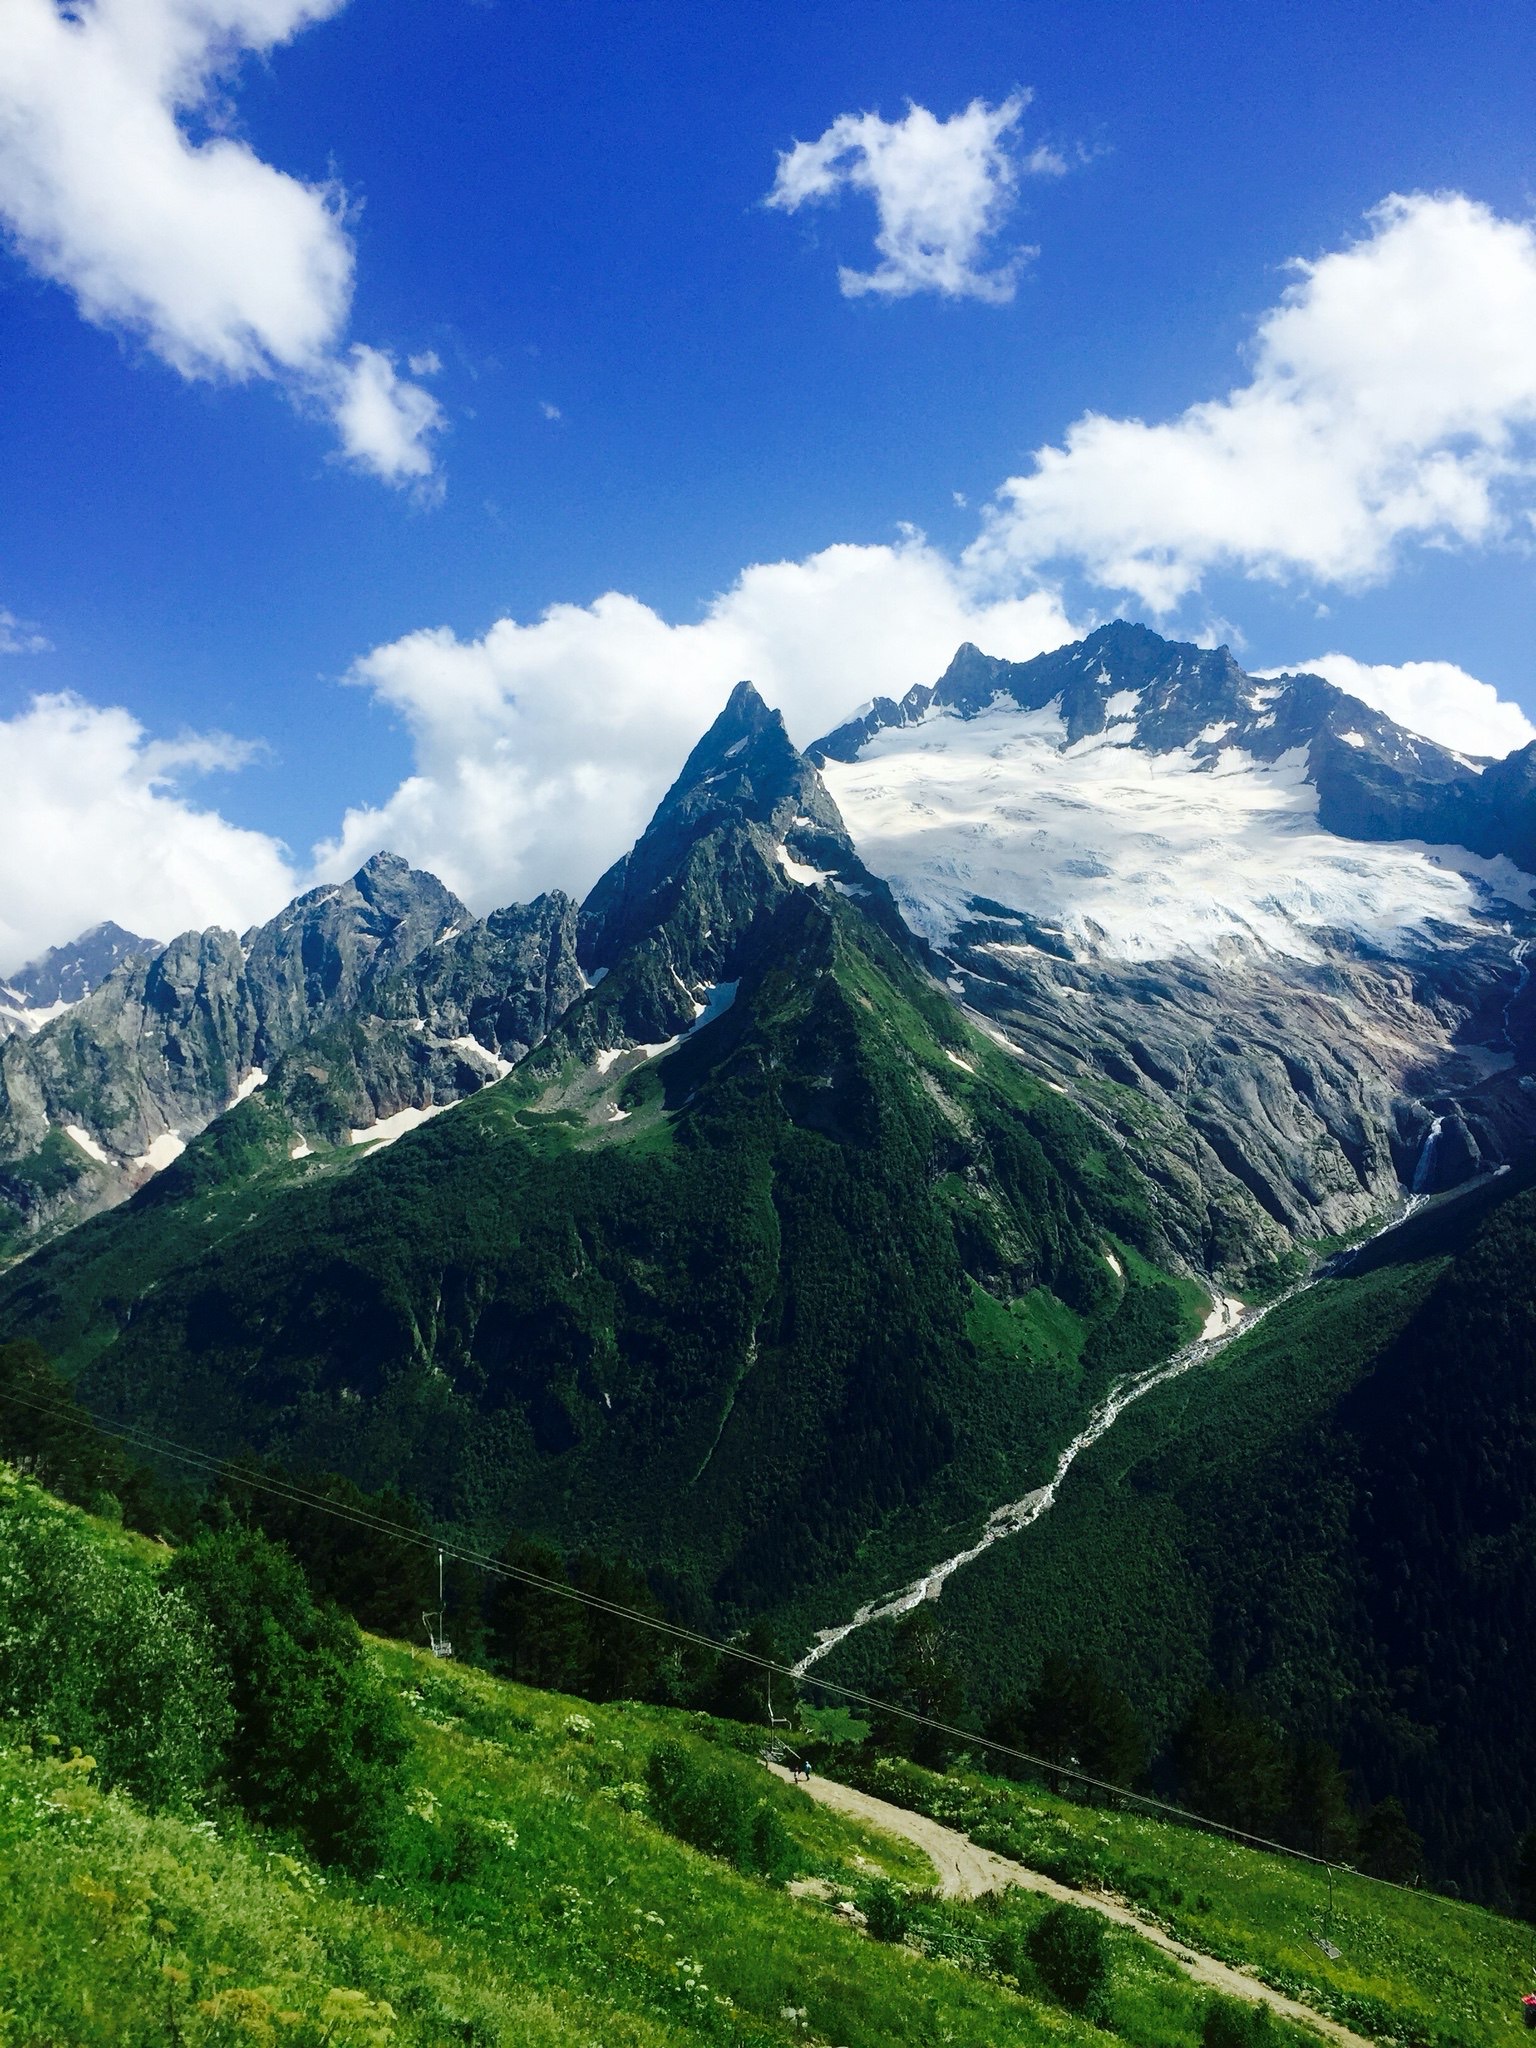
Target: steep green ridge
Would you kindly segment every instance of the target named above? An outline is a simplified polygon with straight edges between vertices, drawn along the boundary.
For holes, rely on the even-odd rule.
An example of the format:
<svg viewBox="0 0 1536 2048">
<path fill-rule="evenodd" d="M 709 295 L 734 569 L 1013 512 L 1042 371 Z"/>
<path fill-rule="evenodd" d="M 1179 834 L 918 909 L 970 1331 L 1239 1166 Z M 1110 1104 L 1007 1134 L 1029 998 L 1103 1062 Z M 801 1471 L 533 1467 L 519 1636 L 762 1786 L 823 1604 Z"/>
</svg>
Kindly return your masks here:
<svg viewBox="0 0 1536 2048">
<path fill-rule="evenodd" d="M 1052 1649 L 1091 1655 L 1131 1696 L 1155 1745 L 1167 1740 L 1202 1685 L 1238 1692 L 1294 1733 L 1316 1734 L 1338 1745 L 1362 1801 L 1398 1796 L 1425 1841 L 1431 1870 L 1496 1901 L 1510 1898 L 1515 1840 L 1536 1821 L 1536 1230 L 1536 1190 L 1502 1185 L 1422 1218 L 1362 1253 L 1347 1271 L 1288 1302 L 1211 1364 L 1151 1394 L 1078 1462 L 1051 1515 L 951 1580 L 939 1611 L 964 1653 L 978 1709 L 1017 1691 Z"/>
<path fill-rule="evenodd" d="M 622 989 L 598 988 L 518 1073 L 371 1158 L 350 1150 L 288 1160 L 280 1105 L 254 1099 L 220 1122 L 143 1196 L 38 1254 L 0 1282 L 0 1328 L 39 1341 L 92 1405 L 221 1454 L 248 1447 L 413 1492 L 449 1523 L 493 1541 L 513 1525 L 576 1546 L 619 1547 L 695 1599 L 732 1613 L 760 1609 L 922 1550 L 933 1517 L 977 1516 L 1027 1483 L 1108 1377 L 1162 1355 L 1186 1332 L 1198 1290 L 1165 1278 L 1143 1186 L 1094 1123 L 982 1037 L 852 902 L 796 888 L 772 911 L 732 1006 L 664 1053 L 580 1054 Z M 1116 1276 L 1113 1244 L 1145 1256 Z"/>
</svg>

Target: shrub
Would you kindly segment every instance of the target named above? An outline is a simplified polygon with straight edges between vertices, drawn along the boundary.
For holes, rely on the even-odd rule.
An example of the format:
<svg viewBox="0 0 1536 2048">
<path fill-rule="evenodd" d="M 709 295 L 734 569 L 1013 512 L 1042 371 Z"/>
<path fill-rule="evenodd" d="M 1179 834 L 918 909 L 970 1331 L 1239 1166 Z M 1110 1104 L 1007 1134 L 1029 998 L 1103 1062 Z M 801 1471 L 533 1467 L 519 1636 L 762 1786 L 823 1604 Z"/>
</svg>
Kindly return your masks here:
<svg viewBox="0 0 1536 2048">
<path fill-rule="evenodd" d="M 742 1869 L 775 1878 L 784 1876 L 793 1863 L 793 1846 L 778 1811 L 760 1794 L 750 1778 L 751 1767 L 726 1756 L 702 1758 L 679 1742 L 660 1742 L 651 1753 L 647 1770 L 647 1785 L 653 1817 L 681 1839 Z"/>
<path fill-rule="evenodd" d="M 1029 1955 L 1044 1986 L 1065 2005 L 1088 2014 L 1098 2008 L 1107 1983 L 1108 1969 L 1104 1920 L 1092 1911 L 1063 1903 L 1050 1909 L 1029 1932 L 1028 1943 Z"/>
<path fill-rule="evenodd" d="M 900 1942 L 904 1937 L 910 1923 L 905 1895 L 887 1880 L 881 1879 L 872 1884 L 864 1895 L 863 1906 L 869 1934 L 875 1939 L 885 1942 Z"/>
<path fill-rule="evenodd" d="M 202 1537 L 179 1554 L 166 1573 L 206 1618 L 230 1678 L 234 1722 L 224 1774 L 230 1789 L 255 1820 L 296 1831 L 317 1856 L 363 1872 L 379 1867 L 405 1816 L 404 1764 L 410 1745 L 397 1700 L 371 1669 L 356 1625 L 333 1607 L 316 1605 L 298 1565 L 258 1531 L 237 1528 Z"/>
<path fill-rule="evenodd" d="M 79 1519 L 32 1484 L 0 1469 L 0 1713 L 92 1756 L 102 1782 L 123 1786 L 153 1809 L 191 1806 L 216 1773 L 230 1720 L 228 1690 L 207 1625 L 186 1598 L 142 1564 L 103 1549 Z"/>
<path fill-rule="evenodd" d="M 1201 2038 L 1202 2048 L 1265 2048 L 1276 2039 L 1270 2013 L 1265 2006 L 1216 1994 L 1205 2010 Z"/>
</svg>

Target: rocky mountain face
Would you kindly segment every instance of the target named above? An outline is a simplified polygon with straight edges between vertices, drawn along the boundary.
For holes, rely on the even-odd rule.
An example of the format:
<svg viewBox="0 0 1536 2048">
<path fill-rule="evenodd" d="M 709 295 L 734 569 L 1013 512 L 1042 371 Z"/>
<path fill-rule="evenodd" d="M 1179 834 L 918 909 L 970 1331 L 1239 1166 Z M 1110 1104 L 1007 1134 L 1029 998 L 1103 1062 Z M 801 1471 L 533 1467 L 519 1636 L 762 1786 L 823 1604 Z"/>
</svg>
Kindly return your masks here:
<svg viewBox="0 0 1536 2048">
<path fill-rule="evenodd" d="M 1230 657 L 1121 624 L 1032 662 L 1009 664 L 964 647 L 938 685 L 878 703 L 811 749 L 864 860 L 886 880 L 953 992 L 1042 1071 L 1096 1105 L 1167 1197 L 1166 1225 L 1192 1262 L 1238 1281 L 1272 1271 L 1294 1241 L 1355 1229 L 1408 1189 L 1428 1193 L 1513 1161 L 1536 1141 L 1536 1018 L 1524 956 L 1536 932 L 1531 873 L 1517 866 L 1536 833 L 1530 749 L 1493 765 L 1467 760 L 1413 735 L 1317 677 L 1252 678 Z"/>
<path fill-rule="evenodd" d="M 0 1039 L 40 1028 L 63 1009 L 85 997 L 128 958 L 150 959 L 162 949 L 160 941 L 142 938 L 109 920 L 90 928 L 69 944 L 51 949 L 0 983 Z"/>
<path fill-rule="evenodd" d="M 637 1041 L 664 1039 L 694 1023 L 707 990 L 739 974 L 751 956 L 757 934 L 796 887 L 827 885 L 859 901 L 888 927 L 906 936 L 886 888 L 863 866 L 813 765 L 791 744 L 779 712 L 770 710 L 752 684 L 738 683 L 720 717 L 696 746 L 635 847 L 599 880 L 581 908 L 578 941 L 581 964 L 596 979 L 611 977 L 603 1004 L 591 1013 L 589 1029 L 610 1029 Z"/>
<path fill-rule="evenodd" d="M 1353 1230 L 1407 1191 L 1433 1192 L 1512 1161 L 1536 1141 L 1536 1018 L 1525 955 L 1536 934 L 1527 861 L 1536 862 L 1536 751 L 1479 763 L 1418 738 L 1316 676 L 1254 678 L 1230 657 L 1119 623 L 1031 663 L 1005 663 L 964 646 L 938 683 L 874 705 L 802 756 L 751 684 L 739 684 L 638 840 L 578 907 L 557 892 L 478 920 L 434 878 L 380 854 L 347 883 L 313 890 L 251 934 L 186 933 L 154 955 L 107 926 L 32 971 L 28 990 L 86 989 L 68 1011 L 0 1049 L 0 1234 L 13 1251 L 132 1192 L 243 1093 L 260 1086 L 284 1104 L 298 1143 L 338 1143 L 404 1111 L 428 1113 L 498 1079 L 540 1045 L 545 1063 L 673 1041 L 725 1003 L 783 904 L 801 890 L 829 889 L 855 903 L 1036 1069 L 1106 1122 L 1158 1189 L 1170 1241 L 1193 1266 L 1239 1285 L 1283 1271 L 1298 1241 Z"/>
<path fill-rule="evenodd" d="M 178 1156 L 188 1140 L 255 1089 L 270 1085 L 294 1103 L 300 1127 L 334 1142 L 389 1115 L 458 1099 L 497 1078 L 541 1038 L 583 985 L 576 963 L 575 905 L 555 895 L 478 920 L 440 882 L 388 854 L 375 856 L 347 883 L 312 890 L 242 940 L 220 930 L 182 934 L 147 960 L 133 952 L 61 1015 L 0 1047 L 0 1244 L 14 1251 L 124 1198 Z"/>
</svg>

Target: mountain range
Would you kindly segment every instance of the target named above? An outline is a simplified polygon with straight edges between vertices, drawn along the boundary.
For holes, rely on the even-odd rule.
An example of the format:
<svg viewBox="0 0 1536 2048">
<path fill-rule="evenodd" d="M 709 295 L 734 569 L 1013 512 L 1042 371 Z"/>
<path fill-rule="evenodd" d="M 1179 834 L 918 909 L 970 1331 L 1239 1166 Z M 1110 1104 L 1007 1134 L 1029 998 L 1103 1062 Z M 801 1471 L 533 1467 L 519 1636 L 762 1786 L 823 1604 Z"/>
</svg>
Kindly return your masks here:
<svg viewBox="0 0 1536 2048">
<path fill-rule="evenodd" d="M 1344 1609 L 1380 1565 L 1358 1522 L 1388 1435 L 1392 1374 L 1428 1379 L 1420 1404 L 1454 1430 L 1458 1401 L 1409 1332 L 1394 1353 L 1356 1312 L 1368 1277 L 1318 1262 L 1409 1209 L 1420 1232 L 1487 1204 L 1524 1243 L 1517 1199 L 1536 1151 L 1536 1034 L 1525 953 L 1536 934 L 1536 748 L 1490 763 L 1435 747 L 1314 676 L 1250 677 L 1230 657 L 1119 623 L 1030 663 L 961 650 L 937 685 L 876 703 L 802 753 L 750 684 L 739 684 L 636 843 L 579 904 L 557 891 L 478 919 L 436 879 L 385 853 L 249 933 L 189 932 L 158 949 L 108 927 L 13 982 L 24 1010 L 67 1004 L 0 1045 L 0 1334 L 36 1338 L 95 1409 L 225 1457 L 246 1450 L 412 1492 L 440 1521 L 492 1544 L 512 1530 L 636 1559 L 675 1610 L 714 1628 L 765 1615 L 799 1644 L 959 1550 L 1133 1384 L 1139 1432 L 1196 1406 L 1325 1432 L 1331 1403 L 1374 1417 L 1307 1554 L 1334 1604 L 1314 1671 L 1274 1617 L 1302 1580 L 1207 1565 L 1237 1555 L 1250 1487 L 1218 1483 L 1239 1438 L 1202 1438 L 1215 1478 L 1158 1526 L 1176 1600 L 1100 1569 L 1095 1649 L 1130 1671 L 1153 1737 L 1164 1736 L 1202 1683 L 1228 1683 L 1341 1745 L 1371 1794 L 1416 1783 L 1402 1756 L 1440 1736 L 1432 1690 L 1404 1688 L 1394 1649 L 1347 1658 Z M 1062 1509 L 929 1588 L 967 1648 L 980 1708 L 1018 1688 L 1073 1631 Z M 1488 1763 L 1470 1744 L 1439 1810 L 1437 1854 L 1495 1893 L 1522 1799 L 1536 1812 L 1536 1756 L 1521 1761 L 1487 1857 L 1469 1854 L 1467 1813 L 1487 1797 Z M 1309 1356 L 1330 1361 L 1288 1408 L 1296 1375 L 1202 1368 L 1266 1355 L 1262 1335 L 1226 1337 L 1299 1289 Z M 1100 1482 L 1124 1425 L 1083 1460 L 1106 1557 L 1165 1487 L 1157 1462 Z M 1430 1573 L 1426 1545 L 1491 1540 L 1466 1501 L 1395 1530 L 1409 1572 L 1475 1608 L 1478 1571 Z M 1465 1406 L 1479 1432 L 1528 1430 L 1527 1380 L 1510 1364 Z M 1497 1631 L 1471 1627 L 1472 1662 L 1536 1621 L 1529 1584 L 1500 1566 Z M 1536 1486 L 1510 1470 L 1502 1542 L 1532 1524 Z M 1265 1494 L 1270 1521 L 1322 1513 L 1297 1477 Z M 852 1637 L 825 1669 L 877 1666 L 883 1623 Z M 1417 1288 L 1464 1254 L 1447 1236 L 1410 1259 Z M 1374 1687 L 1374 1719 L 1336 1712 L 1343 1683 Z"/>
</svg>

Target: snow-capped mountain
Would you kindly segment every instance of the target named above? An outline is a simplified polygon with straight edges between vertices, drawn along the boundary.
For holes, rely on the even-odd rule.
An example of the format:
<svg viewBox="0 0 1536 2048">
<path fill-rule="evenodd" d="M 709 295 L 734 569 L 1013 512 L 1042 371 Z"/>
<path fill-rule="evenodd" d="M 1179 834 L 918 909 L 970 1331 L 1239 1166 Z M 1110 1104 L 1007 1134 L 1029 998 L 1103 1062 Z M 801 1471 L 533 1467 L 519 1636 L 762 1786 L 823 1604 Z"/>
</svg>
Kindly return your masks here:
<svg viewBox="0 0 1536 2048">
<path fill-rule="evenodd" d="M 0 984 L 0 1037 L 32 1033 L 90 993 L 127 959 L 150 960 L 163 949 L 160 941 L 142 938 L 109 920 L 92 927 L 70 943 L 50 949 Z"/>
<path fill-rule="evenodd" d="M 1315 676 L 1252 677 L 1230 657 L 1120 624 L 1033 662 L 1010 665 L 965 646 L 937 685 L 875 704 L 803 755 L 750 684 L 739 685 L 635 844 L 578 906 L 558 891 L 479 921 L 435 878 L 379 854 L 348 882 L 310 891 L 258 931 L 185 933 L 147 959 L 132 953 L 53 1021 L 0 1047 L 0 1244 L 18 1251 L 142 1186 L 215 1118 L 256 1090 L 302 1150 L 435 1112 L 499 1078 L 541 1042 L 580 1069 L 678 1040 L 749 967 L 799 891 L 849 898 L 1055 1088 L 1093 1112 L 1162 1193 L 1166 1239 L 1192 1266 L 1236 1284 L 1279 1276 L 1303 1240 L 1356 1229 L 1403 1196 L 1448 1187 L 1536 1149 L 1536 1020 L 1525 953 L 1536 941 L 1536 747 L 1487 763 L 1432 745 Z"/>
<path fill-rule="evenodd" d="M 1118 623 L 1036 661 L 1010 665 L 965 646 L 937 685 L 877 703 L 810 750 L 865 862 L 882 876 L 952 987 L 1067 1086 L 1098 1088 L 1133 1146 L 1209 1187 L 1236 1182 L 1253 1198 L 1257 1239 L 1351 1229 L 1403 1186 L 1435 1187 L 1507 1160 L 1536 1136 L 1523 954 L 1536 929 L 1536 806 L 1531 797 L 1534 748 L 1494 764 L 1458 755 L 1410 733 L 1316 676 L 1251 677 L 1230 657 Z M 1148 1128 L 1148 1110 L 1175 1112 L 1165 1129 Z"/>
</svg>

